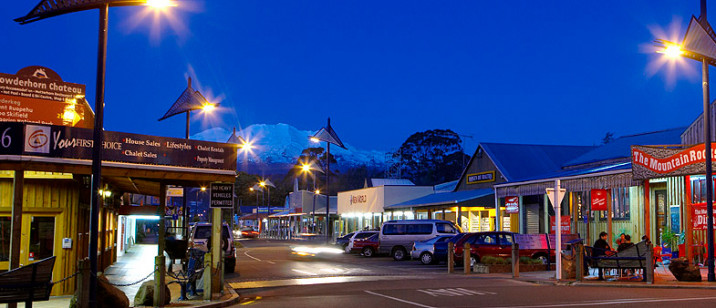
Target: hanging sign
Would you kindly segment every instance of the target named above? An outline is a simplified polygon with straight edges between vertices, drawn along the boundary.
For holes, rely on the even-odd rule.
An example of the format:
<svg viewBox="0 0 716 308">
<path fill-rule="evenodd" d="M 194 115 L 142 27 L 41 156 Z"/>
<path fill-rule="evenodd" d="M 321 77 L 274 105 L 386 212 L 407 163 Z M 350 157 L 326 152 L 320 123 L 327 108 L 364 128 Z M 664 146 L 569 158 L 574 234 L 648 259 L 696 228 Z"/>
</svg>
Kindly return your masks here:
<svg viewBox="0 0 716 308">
<path fill-rule="evenodd" d="M 571 234 L 571 216 L 567 216 L 563 215 L 560 218 L 560 226 L 561 234 Z M 555 233 L 556 229 L 555 224 L 555 216 L 550 216 L 550 233 Z"/>
<path fill-rule="evenodd" d="M 64 82 L 57 73 L 48 68 L 39 66 L 30 66 L 22 69 L 14 75 L 0 73 L 0 122 L 19 122 L 89 128 L 93 128 L 94 114 L 85 100 L 85 85 Z"/>
<path fill-rule="evenodd" d="M 706 204 L 692 204 L 691 208 L 692 212 L 692 224 L 693 230 L 707 230 L 707 209 Z M 716 211 L 714 214 L 714 222 L 716 222 Z"/>
<path fill-rule="evenodd" d="M 515 196 L 507 196 L 509 197 L 505 197 L 505 200 L 506 214 L 518 214 L 519 212 L 519 197 Z"/>
<path fill-rule="evenodd" d="M 592 189 L 591 192 L 591 210 L 594 211 L 607 211 L 607 191 L 604 189 Z"/>
<path fill-rule="evenodd" d="M 635 180 L 641 180 L 660 177 L 673 176 L 678 176 L 704 173 L 706 156 L 704 143 L 683 149 L 668 148 L 656 146 L 631 146 L 632 158 L 632 178 Z M 712 143 L 712 166 L 716 161 L 716 147 L 716 143 Z"/>
</svg>

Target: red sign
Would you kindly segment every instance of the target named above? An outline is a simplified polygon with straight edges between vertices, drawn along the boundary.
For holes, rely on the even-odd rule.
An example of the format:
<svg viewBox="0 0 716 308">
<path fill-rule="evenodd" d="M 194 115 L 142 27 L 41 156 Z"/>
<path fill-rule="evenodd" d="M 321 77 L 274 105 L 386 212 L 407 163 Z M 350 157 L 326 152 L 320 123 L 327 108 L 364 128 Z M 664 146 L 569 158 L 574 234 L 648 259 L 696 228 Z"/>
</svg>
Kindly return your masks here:
<svg viewBox="0 0 716 308">
<path fill-rule="evenodd" d="M 506 214 L 518 214 L 519 212 L 519 197 L 513 196 L 507 196 L 509 197 L 505 197 L 505 200 Z"/>
<path fill-rule="evenodd" d="M 562 216 L 560 217 L 561 221 L 560 225 L 561 233 L 562 234 L 571 234 L 571 216 Z M 556 230 L 555 225 L 555 216 L 550 216 L 550 233 L 555 233 Z"/>
<path fill-rule="evenodd" d="M 684 149 L 677 149 L 662 147 L 632 146 L 632 154 L 633 178 L 637 180 L 658 177 L 662 177 L 668 175 L 673 176 L 703 173 L 706 156 L 704 144 L 700 144 Z M 716 148 L 712 148 L 711 156 L 716 159 Z"/>
<path fill-rule="evenodd" d="M 693 204 L 691 208 L 692 208 L 692 216 L 691 218 L 692 222 L 693 230 L 707 230 L 707 211 L 706 204 Z M 714 220 L 716 223 L 716 211 L 714 214 Z"/>
<path fill-rule="evenodd" d="M 591 210 L 594 211 L 606 211 L 607 209 L 607 191 L 603 189 L 592 189 L 591 192 Z"/>
</svg>

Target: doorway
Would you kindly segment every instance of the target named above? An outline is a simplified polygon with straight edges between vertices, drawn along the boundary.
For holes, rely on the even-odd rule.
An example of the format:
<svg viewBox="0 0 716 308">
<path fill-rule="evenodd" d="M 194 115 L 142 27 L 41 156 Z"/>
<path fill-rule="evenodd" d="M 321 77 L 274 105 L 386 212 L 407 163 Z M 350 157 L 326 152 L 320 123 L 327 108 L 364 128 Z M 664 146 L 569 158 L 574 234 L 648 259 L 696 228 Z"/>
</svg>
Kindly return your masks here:
<svg viewBox="0 0 716 308">
<path fill-rule="evenodd" d="M 662 241 L 661 234 L 666 227 L 667 223 L 666 217 L 667 209 L 666 203 L 667 201 L 667 191 L 662 189 L 658 190 L 655 190 L 654 193 L 656 205 L 656 226 L 657 230 L 656 235 L 656 243 L 660 245 Z"/>
</svg>

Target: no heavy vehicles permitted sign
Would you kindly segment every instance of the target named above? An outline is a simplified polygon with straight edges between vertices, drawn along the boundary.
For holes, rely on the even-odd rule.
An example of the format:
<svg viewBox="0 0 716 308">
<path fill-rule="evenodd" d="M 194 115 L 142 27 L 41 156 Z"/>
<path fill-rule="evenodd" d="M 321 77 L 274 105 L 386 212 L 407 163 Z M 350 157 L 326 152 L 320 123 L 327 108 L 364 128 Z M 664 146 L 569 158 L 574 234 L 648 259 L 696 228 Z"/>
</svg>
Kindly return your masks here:
<svg viewBox="0 0 716 308">
<path fill-rule="evenodd" d="M 212 183 L 210 187 L 210 208 L 232 208 L 234 203 L 233 201 L 234 191 L 234 184 L 232 183 L 229 184 L 225 183 Z"/>
</svg>

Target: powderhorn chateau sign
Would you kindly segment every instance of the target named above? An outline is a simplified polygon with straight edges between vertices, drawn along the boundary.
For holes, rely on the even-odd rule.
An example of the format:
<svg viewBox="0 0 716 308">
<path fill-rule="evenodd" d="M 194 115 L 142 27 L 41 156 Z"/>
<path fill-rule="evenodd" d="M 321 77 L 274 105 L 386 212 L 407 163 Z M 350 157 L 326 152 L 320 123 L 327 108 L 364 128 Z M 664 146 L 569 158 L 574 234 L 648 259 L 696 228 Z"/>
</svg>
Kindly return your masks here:
<svg viewBox="0 0 716 308">
<path fill-rule="evenodd" d="M 705 169 L 705 162 L 706 156 L 704 143 L 686 148 L 672 148 L 648 146 L 632 146 L 632 157 L 633 179 L 640 180 L 659 177 L 689 175 L 703 173 Z M 716 156 L 712 150 L 711 156 L 716 162 Z M 712 149 L 716 144 L 712 143 Z"/>
</svg>

